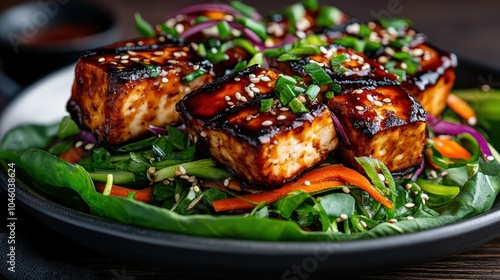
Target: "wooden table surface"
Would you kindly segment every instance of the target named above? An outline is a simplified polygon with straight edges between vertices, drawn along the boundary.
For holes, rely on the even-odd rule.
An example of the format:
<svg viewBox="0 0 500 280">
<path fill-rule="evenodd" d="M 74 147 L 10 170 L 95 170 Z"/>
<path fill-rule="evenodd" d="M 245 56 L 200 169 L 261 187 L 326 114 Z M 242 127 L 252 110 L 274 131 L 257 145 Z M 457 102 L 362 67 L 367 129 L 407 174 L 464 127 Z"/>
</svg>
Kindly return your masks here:
<svg viewBox="0 0 500 280">
<path fill-rule="evenodd" d="M 460 56 L 470 58 L 486 66 L 500 70 L 500 1 L 450 1 L 428 1 L 397 0 L 375 1 L 365 0 L 361 1 L 319 1 L 323 4 L 334 4 L 348 13 L 362 19 L 369 19 L 376 15 L 409 17 L 417 29 L 425 33 L 436 46 L 455 52 Z M 32 252 L 39 255 L 42 263 L 51 263 L 62 267 L 67 266 L 76 268 L 75 275 L 61 275 L 61 279 L 78 279 L 78 270 L 92 271 L 96 279 L 200 279 L 195 271 L 185 275 L 170 273 L 162 269 L 131 263 L 127 263 L 91 250 L 73 242 L 50 230 L 26 214 L 22 214 L 24 223 L 17 230 Z M 358 279 L 500 279 L 500 236 L 475 249 L 441 260 L 422 264 L 381 274 L 364 275 Z M 133 14 L 139 11 L 149 22 L 159 22 L 172 12 L 188 4 L 198 3 L 202 1 L 157 1 L 107 0 L 105 5 L 116 14 L 121 26 L 122 39 L 137 36 L 134 25 Z M 273 11 L 296 1 L 244 1 L 263 11 Z M 0 5 L 0 11 L 18 2 L 11 0 L 4 0 Z M 7 200 L 2 196 L 2 202 Z"/>
</svg>

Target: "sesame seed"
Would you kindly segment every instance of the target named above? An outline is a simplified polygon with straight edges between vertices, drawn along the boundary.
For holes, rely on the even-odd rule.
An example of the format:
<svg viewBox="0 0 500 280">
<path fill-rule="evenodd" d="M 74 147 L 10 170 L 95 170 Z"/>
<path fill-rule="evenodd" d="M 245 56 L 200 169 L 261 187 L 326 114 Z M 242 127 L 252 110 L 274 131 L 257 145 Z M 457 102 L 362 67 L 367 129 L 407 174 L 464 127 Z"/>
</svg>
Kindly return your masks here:
<svg viewBox="0 0 500 280">
<path fill-rule="evenodd" d="M 386 103 L 390 103 L 393 101 L 389 98 L 384 98 L 382 101 Z"/>
<path fill-rule="evenodd" d="M 282 107 L 278 110 L 283 111 L 289 111 L 289 108 L 287 107 Z"/>
<path fill-rule="evenodd" d="M 186 173 L 186 171 L 184 167 L 180 165 L 178 167 L 179 172 L 183 175 L 187 174 Z"/>
<path fill-rule="evenodd" d="M 435 170 L 431 170 L 430 172 L 430 176 L 434 178 L 437 178 L 438 176 L 436 171 Z"/>
<path fill-rule="evenodd" d="M 407 208 L 412 208 L 416 205 L 413 203 L 406 203 L 405 206 Z"/>
<path fill-rule="evenodd" d="M 260 82 L 260 78 L 256 77 L 252 77 L 254 78 L 250 78 L 250 82 L 255 83 L 256 83 Z"/>
<path fill-rule="evenodd" d="M 259 79 L 264 82 L 268 82 L 271 81 L 271 78 L 266 76 L 263 76 Z"/>
<path fill-rule="evenodd" d="M 90 150 L 94 148 L 95 144 L 93 143 L 88 143 L 90 144 L 86 144 L 84 148 L 86 150 Z"/>
<path fill-rule="evenodd" d="M 115 58 L 113 59 L 120 59 L 122 57 L 118 55 L 113 57 Z"/>
<path fill-rule="evenodd" d="M 404 70 L 406 70 L 408 67 L 406 63 L 402 62 L 400 65 L 400 67 Z"/>
<path fill-rule="evenodd" d="M 378 62 L 382 64 L 383 64 L 387 63 L 389 59 L 385 56 L 381 56 L 378 58 Z"/>
<path fill-rule="evenodd" d="M 363 93 L 363 90 L 361 89 L 357 89 L 352 92 L 354 93 L 359 94 Z"/>
<path fill-rule="evenodd" d="M 256 87 L 251 87 L 251 90 L 256 93 L 259 93 L 260 91 L 260 89 Z"/>
<path fill-rule="evenodd" d="M 183 179 L 188 180 L 189 178 L 189 176 L 187 175 L 180 175 L 180 178 Z"/>
<path fill-rule="evenodd" d="M 230 101 L 226 103 L 230 106 L 233 106 L 234 104 L 235 103 Z"/>
<path fill-rule="evenodd" d="M 420 48 L 416 48 L 418 49 L 413 49 L 411 52 L 413 56 L 422 56 L 424 54 L 424 50 Z"/>
<path fill-rule="evenodd" d="M 374 105 L 379 106 L 379 107 L 384 105 L 383 104 L 381 101 L 376 100 L 372 103 L 374 103 Z"/>
<path fill-rule="evenodd" d="M 263 126 L 271 126 L 273 124 L 272 121 L 268 120 L 265 121 L 260 124 Z"/>
<path fill-rule="evenodd" d="M 176 60 L 168 59 L 170 60 L 167 60 L 168 63 L 172 64 L 176 64 L 180 61 Z"/>
<path fill-rule="evenodd" d="M 343 220 L 347 220 L 348 219 L 348 215 L 344 213 L 343 212 L 340 216 L 341 219 Z"/>
<path fill-rule="evenodd" d="M 195 182 L 196 178 L 195 176 L 189 176 L 188 180 L 187 178 L 188 182 L 192 183 Z M 200 187 L 195 186 L 195 192 L 197 192 L 201 189 L 198 188 Z M 197 187 L 198 190 L 196 190 L 196 187 Z"/>
<path fill-rule="evenodd" d="M 150 174 L 154 174 L 156 170 L 154 166 L 152 166 L 148 168 L 147 172 Z"/>
<path fill-rule="evenodd" d="M 204 131 L 203 130 L 200 134 L 201 137 L 207 137 L 207 133 Z"/>
<path fill-rule="evenodd" d="M 106 60 L 104 57 L 102 57 L 98 59 L 98 62 L 102 63 L 103 62 Z"/>
<path fill-rule="evenodd" d="M 384 175 L 380 173 L 377 174 L 380 179 L 380 180 L 385 181 L 386 179 Z"/>
<path fill-rule="evenodd" d="M 366 96 L 369 101 L 372 102 L 374 101 L 374 99 L 372 95 L 369 94 Z"/>
<path fill-rule="evenodd" d="M 399 220 L 392 218 L 394 219 L 391 219 L 387 222 L 392 223 L 397 223 L 398 221 Z"/>
<path fill-rule="evenodd" d="M 174 197 L 174 198 L 177 203 L 180 199 L 180 194 L 178 193 L 176 193 Z"/>
<path fill-rule="evenodd" d="M 475 126 L 477 123 L 477 118 L 475 117 L 471 117 L 467 119 L 467 123 L 471 126 Z"/>
<path fill-rule="evenodd" d="M 360 223 L 365 229 L 367 226 L 367 225 L 365 221 L 361 220 L 360 219 Z"/>
<path fill-rule="evenodd" d="M 410 220 L 414 220 L 414 217 L 413 216 L 410 216 L 406 217 L 406 219 L 412 221 Z"/>
<path fill-rule="evenodd" d="M 303 183 L 307 186 L 310 186 L 311 185 L 310 181 L 307 180 Z"/>
<path fill-rule="evenodd" d="M 122 64 L 126 64 L 130 61 L 126 60 L 121 60 L 120 63 Z"/>
<path fill-rule="evenodd" d="M 141 61 L 140 60 L 140 58 L 134 57 L 133 57 L 129 59 L 132 61 L 137 62 Z"/>
<path fill-rule="evenodd" d="M 240 100 L 242 96 L 240 92 L 236 92 L 235 94 L 235 98 L 238 100 Z"/>
<path fill-rule="evenodd" d="M 242 96 L 240 99 L 241 102 L 247 102 L 248 101 L 246 97 Z"/>
<path fill-rule="evenodd" d="M 423 193 L 421 195 L 422 200 L 426 201 L 429 200 L 429 196 L 427 194 Z"/>
<path fill-rule="evenodd" d="M 344 193 L 350 193 L 350 189 L 348 187 L 344 186 L 343 185 L 342 190 Z"/>
<path fill-rule="evenodd" d="M 166 77 L 163 77 L 161 81 L 163 82 L 161 83 L 168 83 L 169 81 L 170 80 Z"/>
<path fill-rule="evenodd" d="M 241 78 L 240 77 L 236 77 L 235 76 L 234 81 L 238 81 L 237 82 L 241 80 Z"/>
<path fill-rule="evenodd" d="M 231 99 L 231 97 L 229 96 L 225 96 L 224 98 L 226 101 L 230 101 Z"/>
<path fill-rule="evenodd" d="M 78 148 L 82 146 L 83 145 L 83 141 L 78 141 L 75 143 L 75 147 Z"/>
<path fill-rule="evenodd" d="M 183 33 L 184 31 L 184 26 L 181 24 L 179 23 L 175 25 L 175 30 L 176 28 L 177 33 Z"/>
<path fill-rule="evenodd" d="M 366 70 L 370 69 L 370 65 L 368 63 L 364 63 L 361 68 L 362 70 Z"/>
<path fill-rule="evenodd" d="M 489 85 L 485 84 L 482 84 L 484 85 L 480 85 L 482 86 L 480 87 L 482 91 L 486 91 L 484 92 L 490 91 L 491 87 Z"/>
<path fill-rule="evenodd" d="M 250 98 L 254 98 L 255 94 L 254 91 L 247 91 L 247 93 Z"/>
<path fill-rule="evenodd" d="M 486 160 L 489 161 L 493 161 L 494 159 L 495 158 L 491 155 L 490 155 L 486 157 Z"/>
<path fill-rule="evenodd" d="M 160 56 L 164 55 L 164 52 L 162 51 L 155 51 L 152 53 L 156 56 Z"/>
<path fill-rule="evenodd" d="M 227 187 L 229 184 L 230 180 L 231 179 L 227 178 L 223 181 L 223 185 Z"/>
<path fill-rule="evenodd" d="M 336 219 L 336 222 L 339 223 L 345 221 L 343 219 L 339 217 L 339 218 Z"/>
<path fill-rule="evenodd" d="M 405 185 L 405 189 L 408 190 L 410 190 L 412 187 L 412 185 L 408 183 L 408 184 Z"/>
<path fill-rule="evenodd" d="M 354 107 L 359 111 L 361 111 L 365 109 L 363 106 L 358 106 L 360 105 Z"/>
<path fill-rule="evenodd" d="M 277 118 L 277 120 L 285 120 L 287 117 L 284 115 L 279 115 Z"/>
</svg>

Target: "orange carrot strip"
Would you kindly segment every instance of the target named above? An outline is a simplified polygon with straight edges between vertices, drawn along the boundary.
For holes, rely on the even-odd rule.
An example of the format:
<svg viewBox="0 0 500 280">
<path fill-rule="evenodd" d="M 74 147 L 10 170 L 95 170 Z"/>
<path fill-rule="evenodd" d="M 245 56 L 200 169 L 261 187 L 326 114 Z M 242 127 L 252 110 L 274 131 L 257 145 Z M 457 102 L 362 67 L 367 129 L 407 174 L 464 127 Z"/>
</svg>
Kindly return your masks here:
<svg viewBox="0 0 500 280">
<path fill-rule="evenodd" d="M 82 159 L 86 152 L 83 148 L 73 146 L 66 151 L 59 155 L 59 159 L 60 158 L 70 163 L 76 163 L 80 161 Z"/>
<path fill-rule="evenodd" d="M 474 126 L 477 122 L 477 117 L 475 111 L 471 108 L 469 104 L 458 96 L 452 93 L 450 93 L 447 97 L 446 102 L 448 107 L 458 115 L 470 125 Z"/>
<path fill-rule="evenodd" d="M 116 196 L 127 197 L 129 193 L 135 193 L 135 195 L 134 199 L 138 201 L 141 201 L 147 203 L 151 203 L 152 189 L 152 187 L 148 187 L 143 189 L 137 189 L 139 190 L 122 187 L 124 186 L 113 185 L 111 191 L 110 195 Z M 96 190 L 101 193 L 103 192 L 106 184 L 104 183 L 98 182 L 96 183 L 95 184 Z"/>
<path fill-rule="evenodd" d="M 462 159 L 469 160 L 471 157 L 471 153 L 462 146 L 456 142 L 446 137 L 442 136 L 438 136 L 433 138 L 434 146 L 443 156 L 449 158 Z M 434 169 L 439 169 L 440 167 L 434 163 L 430 157 L 427 157 L 428 161 Z M 432 150 L 428 148 L 427 152 L 432 155 Z M 448 164 L 454 164 L 451 160 Z"/>
<path fill-rule="evenodd" d="M 381 191 L 371 184 L 369 180 L 364 176 L 356 171 L 339 164 L 335 164 L 312 170 L 306 173 L 297 181 L 288 183 L 278 189 L 252 194 L 218 200 L 212 203 L 216 212 L 249 209 L 253 208 L 254 204 L 258 204 L 264 201 L 268 203 L 274 202 L 293 191 L 300 190 L 310 193 L 316 192 L 339 186 L 350 185 L 356 186 L 366 191 L 376 200 L 391 210 L 393 206 L 391 200 L 384 195 Z"/>
<path fill-rule="evenodd" d="M 453 158 L 469 160 L 471 156 L 470 152 L 462 146 L 456 142 L 446 137 L 440 136 L 439 136 L 432 139 L 434 143 L 434 147 L 445 157 L 449 158 Z"/>
</svg>

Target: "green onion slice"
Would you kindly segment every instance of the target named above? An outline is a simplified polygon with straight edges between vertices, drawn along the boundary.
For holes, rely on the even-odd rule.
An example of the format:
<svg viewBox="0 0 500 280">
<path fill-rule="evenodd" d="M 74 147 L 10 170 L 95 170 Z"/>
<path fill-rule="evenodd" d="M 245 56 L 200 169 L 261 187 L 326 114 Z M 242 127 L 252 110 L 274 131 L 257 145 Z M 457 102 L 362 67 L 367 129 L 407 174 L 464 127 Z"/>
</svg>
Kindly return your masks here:
<svg viewBox="0 0 500 280">
<path fill-rule="evenodd" d="M 328 84 L 333 82 L 332 80 L 325 71 L 324 69 L 315 63 L 309 63 L 309 64 L 302 66 L 305 70 L 311 77 L 315 83 L 319 85 L 323 85 Z"/>
</svg>

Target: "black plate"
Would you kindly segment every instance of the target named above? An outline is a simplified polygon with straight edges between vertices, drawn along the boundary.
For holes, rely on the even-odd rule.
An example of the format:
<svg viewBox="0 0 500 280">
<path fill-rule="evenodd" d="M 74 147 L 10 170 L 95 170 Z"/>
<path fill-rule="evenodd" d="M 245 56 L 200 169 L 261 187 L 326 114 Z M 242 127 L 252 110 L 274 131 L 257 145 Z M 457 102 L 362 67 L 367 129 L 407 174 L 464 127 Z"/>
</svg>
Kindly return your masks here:
<svg viewBox="0 0 500 280">
<path fill-rule="evenodd" d="M 89 248 L 123 260 L 152 265 L 183 273 L 196 272 L 208 276 L 225 278 L 231 275 L 249 279 L 262 278 L 300 279 L 329 278 L 387 271 L 442 259 L 477 247 L 500 235 L 500 200 L 498 199 L 491 210 L 478 216 L 453 224 L 409 234 L 366 240 L 342 242 L 271 242 L 230 240 L 181 235 L 127 225 L 99 218 L 64 207 L 44 197 L 23 184 L 17 182 L 15 191 L 17 201 L 30 214 L 53 230 Z M 490 76 L 498 77 L 497 72 L 474 65 L 461 62 L 461 66 L 457 71 L 457 86 L 474 87 L 480 84 L 482 78 L 488 80 Z M 6 191 L 8 177 L 5 171 L 0 171 L 0 183 Z"/>
</svg>

